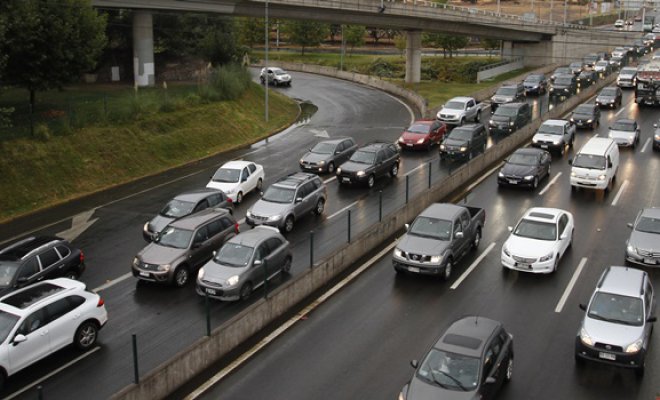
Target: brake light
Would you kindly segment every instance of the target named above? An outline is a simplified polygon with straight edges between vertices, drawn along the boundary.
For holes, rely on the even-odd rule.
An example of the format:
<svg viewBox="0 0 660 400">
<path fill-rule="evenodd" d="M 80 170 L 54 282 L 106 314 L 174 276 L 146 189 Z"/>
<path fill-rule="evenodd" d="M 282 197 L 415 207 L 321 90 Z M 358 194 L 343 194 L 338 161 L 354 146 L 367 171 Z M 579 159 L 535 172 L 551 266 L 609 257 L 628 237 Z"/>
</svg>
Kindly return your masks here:
<svg viewBox="0 0 660 400">
<path fill-rule="evenodd" d="M 233 203 L 233 200 L 231 198 L 227 197 L 226 201 L 231 204 Z"/>
<path fill-rule="evenodd" d="M 239 226 L 240 225 L 236 222 L 234 225 L 235 231 L 236 234 L 240 233 Z"/>
<path fill-rule="evenodd" d="M 85 258 L 83 251 L 81 250 L 80 252 L 80 256 L 79 257 L 80 263 L 83 263 Z"/>
<path fill-rule="evenodd" d="M 101 307 L 104 306 L 104 302 L 103 298 L 99 297 L 99 299 L 97 303 L 97 307 Z"/>
</svg>

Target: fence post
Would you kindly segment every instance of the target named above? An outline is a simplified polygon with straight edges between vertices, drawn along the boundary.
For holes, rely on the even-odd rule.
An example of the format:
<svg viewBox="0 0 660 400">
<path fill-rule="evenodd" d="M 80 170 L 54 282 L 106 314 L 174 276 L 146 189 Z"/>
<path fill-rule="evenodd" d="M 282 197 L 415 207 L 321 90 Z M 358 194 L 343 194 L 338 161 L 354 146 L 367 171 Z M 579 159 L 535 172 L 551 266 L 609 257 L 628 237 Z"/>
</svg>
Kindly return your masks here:
<svg viewBox="0 0 660 400">
<path fill-rule="evenodd" d="M 430 189 L 432 185 L 432 164 L 430 161 L 428 164 L 428 188 Z"/>
<path fill-rule="evenodd" d="M 104 117 L 107 118 L 108 111 L 107 106 L 107 94 L 104 94 L 103 100 L 104 112 Z"/>
<path fill-rule="evenodd" d="M 349 209 L 347 214 L 348 230 L 347 228 L 348 236 L 348 243 L 352 242 L 351 241 L 351 210 Z"/>
<path fill-rule="evenodd" d="M 211 333 L 211 327 L 210 308 L 209 297 L 207 293 L 205 291 L 205 301 L 206 321 L 206 336 L 210 337 Z"/>
<path fill-rule="evenodd" d="M 406 175 L 405 186 L 405 203 L 408 204 L 409 198 L 409 175 Z"/>
<path fill-rule="evenodd" d="M 268 276 L 267 265 L 267 261 L 268 260 L 264 259 L 262 261 L 264 272 L 264 298 L 267 299 L 268 297 Z"/>
<path fill-rule="evenodd" d="M 34 124 L 33 107 L 31 103 L 29 106 L 30 128 L 30 132 L 32 137 L 34 137 Z"/>
<path fill-rule="evenodd" d="M 43 400 L 43 388 L 40 384 L 38 387 L 37 385 L 37 396 L 38 400 Z"/>
<path fill-rule="evenodd" d="M 383 193 L 381 189 L 379 192 L 379 222 L 382 222 L 382 205 Z"/>
<path fill-rule="evenodd" d="M 132 347 L 133 351 L 134 369 L 134 382 L 135 384 L 139 384 L 139 375 L 138 360 L 137 339 L 136 334 L 132 334 Z"/>
<path fill-rule="evenodd" d="M 310 231 L 310 268 L 313 268 L 314 260 L 314 252 L 313 254 L 314 248 L 314 230 Z"/>
</svg>

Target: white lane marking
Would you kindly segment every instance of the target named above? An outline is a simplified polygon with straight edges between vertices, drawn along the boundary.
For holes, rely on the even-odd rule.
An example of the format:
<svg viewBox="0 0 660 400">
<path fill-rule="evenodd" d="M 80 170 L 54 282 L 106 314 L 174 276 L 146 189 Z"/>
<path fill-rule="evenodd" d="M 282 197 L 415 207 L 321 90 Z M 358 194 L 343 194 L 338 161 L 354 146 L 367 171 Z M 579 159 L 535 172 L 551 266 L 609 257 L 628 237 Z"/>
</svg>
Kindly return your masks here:
<svg viewBox="0 0 660 400">
<path fill-rule="evenodd" d="M 647 138 L 646 142 L 645 143 L 640 151 L 641 153 L 645 152 L 645 151 L 650 143 L 651 142 L 651 138 Z"/>
<path fill-rule="evenodd" d="M 256 345 L 215 375 L 208 380 L 184 398 L 186 400 L 192 400 L 196 399 L 221 380 L 286 331 L 292 326 L 301 320 L 302 317 L 308 314 L 340 290 L 395 247 L 398 241 L 394 241 L 336 285 L 279 327 L 263 339 Z"/>
<path fill-rule="evenodd" d="M 422 163 L 413 169 L 409 171 L 405 174 L 403 175 L 404 177 L 410 175 L 416 171 L 423 167 L 427 167 L 428 165 L 428 163 Z M 437 161 L 437 159 L 429 161 L 430 162 Z"/>
<path fill-rule="evenodd" d="M 624 181 L 620 188 L 611 204 L 612 206 L 616 206 L 620 197 L 625 189 L 628 183 L 628 180 L 624 180 Z"/>
<path fill-rule="evenodd" d="M 352 207 L 358 203 L 358 201 L 356 201 L 352 203 L 334 213 L 327 218 L 329 220 Z"/>
<path fill-rule="evenodd" d="M 65 239 L 70 242 L 74 240 L 78 237 L 93 224 L 99 219 L 97 218 L 90 220 L 96 209 L 92 209 L 76 215 L 72 218 L 71 228 L 57 233 L 56 235 Z"/>
<path fill-rule="evenodd" d="M 543 195 L 557 180 L 562 174 L 562 172 L 558 172 L 555 176 L 539 193 L 539 195 Z"/>
<path fill-rule="evenodd" d="M 486 179 L 497 170 L 501 168 L 501 167 L 506 163 L 502 162 L 501 163 L 492 168 L 492 169 L 488 171 L 466 188 L 465 192 L 467 193 L 471 191 L 482 182 Z"/>
<path fill-rule="evenodd" d="M 450 287 L 450 289 L 455 290 L 467 277 L 477 266 L 493 248 L 496 243 L 492 242 L 478 257 L 468 268 Z"/>
<path fill-rule="evenodd" d="M 102 347 L 98 346 L 93 349 L 81 355 L 68 363 L 46 375 L 32 383 L 6 397 L 5 400 L 9 400 L 15 398 L 23 393 L 28 390 L 46 380 L 56 374 L 67 368 L 97 351 Z"/>
<path fill-rule="evenodd" d="M 323 181 L 326 183 L 326 184 L 331 182 L 337 179 L 337 178 L 338 177 L 334 176 L 326 180 Z"/>
<path fill-rule="evenodd" d="M 241 219 L 236 222 L 240 225 L 243 225 L 245 223 L 246 219 L 244 218 Z"/>
<path fill-rule="evenodd" d="M 555 309 L 555 313 L 560 313 L 562 310 L 568 297 L 570 294 L 577 280 L 587 261 L 587 257 L 583 257 L 580 262 L 577 268 L 574 272 L 572 277 L 567 286 Z"/>
<path fill-rule="evenodd" d="M 618 117 L 621 113 L 627 109 L 628 105 L 627 103 L 626 106 L 622 107 L 620 110 L 615 113 L 615 116 Z"/>
<path fill-rule="evenodd" d="M 92 290 L 93 292 L 97 293 L 125 280 L 131 277 L 132 276 L 132 272 L 128 272 L 115 279 L 108 281 L 104 284 Z"/>
</svg>

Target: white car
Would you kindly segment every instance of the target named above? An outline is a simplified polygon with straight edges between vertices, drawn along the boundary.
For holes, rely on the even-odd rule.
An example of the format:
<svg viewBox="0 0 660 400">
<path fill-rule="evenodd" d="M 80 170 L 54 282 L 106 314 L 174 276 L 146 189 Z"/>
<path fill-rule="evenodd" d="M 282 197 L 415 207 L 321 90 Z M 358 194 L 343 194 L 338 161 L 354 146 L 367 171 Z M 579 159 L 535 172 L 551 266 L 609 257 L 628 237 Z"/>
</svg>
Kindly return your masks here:
<svg viewBox="0 0 660 400">
<path fill-rule="evenodd" d="M 103 301 L 99 295 L 85 290 L 85 284 L 79 281 L 63 278 L 59 278 L 40 282 L 13 292 L 0 298 L 0 367 L 3 372 L 0 376 L 0 387 L 5 379 L 57 351 L 71 344 L 84 351 L 91 349 L 96 343 L 99 331 L 107 321 L 107 313 Z"/>
<path fill-rule="evenodd" d="M 260 80 L 263 85 L 266 80 L 266 75 L 269 84 L 273 84 L 276 86 L 284 85 L 291 86 L 292 80 L 291 76 L 285 71 L 280 68 L 274 67 L 269 67 L 266 73 L 266 68 L 262 68 L 260 74 Z"/>
<path fill-rule="evenodd" d="M 502 266 L 507 269 L 536 273 L 551 273 L 557 270 L 561 257 L 572 244 L 574 229 L 574 219 L 571 213 L 561 209 L 537 207 L 527 210 L 515 228 L 509 227 L 511 233 L 502 247 L 501 256 Z"/>
<path fill-rule="evenodd" d="M 248 193 L 253 190 L 261 191 L 264 178 L 265 180 L 264 170 L 262 166 L 253 162 L 238 160 L 240 161 L 231 161 L 226 163 L 219 168 L 206 186 L 208 188 L 222 190 L 232 202 L 238 204 L 242 202 L 244 196 Z"/>
<path fill-rule="evenodd" d="M 608 137 L 612 139 L 620 146 L 636 148 L 635 147 L 639 144 L 641 132 L 640 131 L 639 126 L 635 120 L 627 119 L 617 119 L 609 128 L 608 133 Z"/>
<path fill-rule="evenodd" d="M 615 28 L 623 28 L 624 26 L 624 20 L 622 19 L 617 19 L 614 24 Z"/>
</svg>

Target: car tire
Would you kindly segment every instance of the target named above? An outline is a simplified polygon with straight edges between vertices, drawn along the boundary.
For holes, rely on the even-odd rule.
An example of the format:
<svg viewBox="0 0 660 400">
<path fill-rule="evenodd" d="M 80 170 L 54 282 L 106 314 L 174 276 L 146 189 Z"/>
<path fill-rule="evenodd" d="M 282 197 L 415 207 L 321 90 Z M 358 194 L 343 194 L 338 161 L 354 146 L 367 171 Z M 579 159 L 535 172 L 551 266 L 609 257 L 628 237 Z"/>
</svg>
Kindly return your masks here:
<svg viewBox="0 0 660 400">
<path fill-rule="evenodd" d="M 645 370 L 645 364 L 646 362 L 645 357 L 642 362 L 642 365 L 636 368 L 635 370 L 635 374 L 638 378 L 642 378 L 644 376 Z"/>
<path fill-rule="evenodd" d="M 574 356 L 576 366 L 579 367 L 581 367 L 585 365 L 585 360 L 577 355 L 576 353 Z"/>
<path fill-rule="evenodd" d="M 284 233 L 290 233 L 293 229 L 294 224 L 294 220 L 293 216 L 290 215 L 286 217 L 286 218 L 282 229 Z"/>
<path fill-rule="evenodd" d="M 329 174 L 333 174 L 335 171 L 335 167 L 334 162 L 331 162 L 328 164 L 327 171 Z"/>
<path fill-rule="evenodd" d="M 175 287 L 180 288 L 184 287 L 188 282 L 190 277 L 190 273 L 189 268 L 185 265 L 180 265 L 175 269 L 172 282 Z"/>
<path fill-rule="evenodd" d="M 326 201 L 322 198 L 318 200 L 316 206 L 314 210 L 314 213 L 318 216 L 322 215 L 324 211 L 325 202 Z"/>
<path fill-rule="evenodd" d="M 93 347 L 96 343 L 98 337 L 99 325 L 94 321 L 89 320 L 82 323 L 78 328 L 75 333 L 74 339 L 74 343 L 77 348 L 84 351 L 89 349 Z"/>
<path fill-rule="evenodd" d="M 537 189 L 539 184 L 539 180 L 538 176 L 535 176 L 533 182 L 533 189 Z"/>
<path fill-rule="evenodd" d="M 554 273 L 558 270 L 558 266 L 560 261 L 559 254 L 557 254 L 556 257 L 552 272 Z"/>
<path fill-rule="evenodd" d="M 565 153 L 565 144 L 562 143 L 562 144 L 559 151 L 559 152 L 562 157 Z"/>
<path fill-rule="evenodd" d="M 368 178 L 367 181 L 367 186 L 372 189 L 375 183 L 375 177 L 372 173 Z"/>
<path fill-rule="evenodd" d="M 574 228 L 571 232 L 571 234 L 567 248 L 568 249 L 572 248 L 574 236 Z"/>
<path fill-rule="evenodd" d="M 480 243 L 481 237 L 481 228 L 477 228 L 474 239 L 473 238 L 472 248 L 473 250 L 477 250 Z"/>
<path fill-rule="evenodd" d="M 463 117 L 462 117 L 459 122 L 459 126 L 463 126 L 465 122 L 465 118 Z"/>
<path fill-rule="evenodd" d="M 291 273 L 292 261 L 291 257 L 287 257 L 282 267 L 282 273 L 289 275 Z"/>
<path fill-rule="evenodd" d="M 241 288 L 239 294 L 239 296 L 241 300 L 245 300 L 249 298 L 250 297 L 252 293 L 253 287 L 252 283 L 248 281 Z"/>
<path fill-rule="evenodd" d="M 235 202 L 236 204 L 240 204 L 242 202 L 243 198 L 243 193 L 240 191 L 239 191 L 236 196 L 236 200 Z"/>
<path fill-rule="evenodd" d="M 392 167 L 391 168 L 390 173 L 389 173 L 391 178 L 393 178 L 397 176 L 398 174 L 398 170 L 399 168 L 398 163 L 394 163 Z"/>
<path fill-rule="evenodd" d="M 452 271 L 453 265 L 453 261 L 451 257 L 447 260 L 443 273 L 443 279 L 444 281 L 448 281 L 450 279 Z"/>
<path fill-rule="evenodd" d="M 260 77 L 260 81 L 263 86 L 265 83 L 265 79 L 262 77 Z"/>
<path fill-rule="evenodd" d="M 504 383 L 507 383 L 511 381 L 513 372 L 514 364 L 513 357 L 511 354 L 508 358 L 507 364 L 506 366 Z"/>
<path fill-rule="evenodd" d="M 263 186 L 263 179 L 261 178 L 259 178 L 256 185 L 256 190 L 260 192 L 262 190 Z"/>
<path fill-rule="evenodd" d="M 475 118 L 475 122 L 480 122 L 481 120 L 481 111 L 478 111 Z"/>
<path fill-rule="evenodd" d="M 79 275 L 76 271 L 71 270 L 67 272 L 64 277 L 69 279 L 76 280 L 78 279 Z"/>
</svg>

